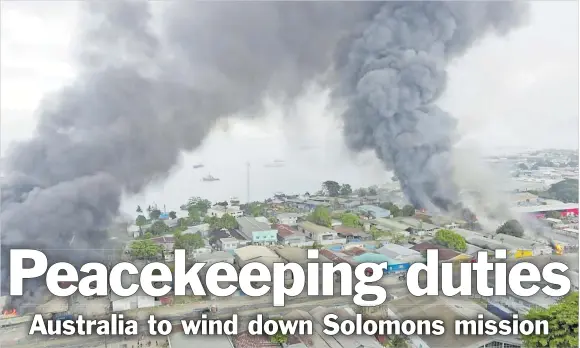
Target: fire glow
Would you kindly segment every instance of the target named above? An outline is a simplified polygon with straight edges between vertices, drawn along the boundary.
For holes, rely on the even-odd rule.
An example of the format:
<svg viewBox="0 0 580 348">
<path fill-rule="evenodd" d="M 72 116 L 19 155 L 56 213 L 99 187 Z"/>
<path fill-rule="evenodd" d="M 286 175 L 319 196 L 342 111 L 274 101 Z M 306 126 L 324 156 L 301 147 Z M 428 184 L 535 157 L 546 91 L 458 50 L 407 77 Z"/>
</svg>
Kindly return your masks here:
<svg viewBox="0 0 580 348">
<path fill-rule="evenodd" d="M 13 309 L 9 310 L 3 310 L 2 314 L 5 316 L 16 316 L 17 314 L 17 313 L 16 309 Z"/>
</svg>

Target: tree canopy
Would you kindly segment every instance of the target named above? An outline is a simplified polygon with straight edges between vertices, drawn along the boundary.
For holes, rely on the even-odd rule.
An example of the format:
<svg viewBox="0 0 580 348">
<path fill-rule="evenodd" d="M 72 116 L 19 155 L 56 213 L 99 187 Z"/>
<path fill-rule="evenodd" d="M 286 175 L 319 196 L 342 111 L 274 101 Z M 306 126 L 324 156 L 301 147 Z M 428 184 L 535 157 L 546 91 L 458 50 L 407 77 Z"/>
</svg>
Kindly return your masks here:
<svg viewBox="0 0 580 348">
<path fill-rule="evenodd" d="M 141 207 L 139 206 L 141 205 L 138 205 L 136 211 L 138 213 L 142 213 L 143 212 Z"/>
<path fill-rule="evenodd" d="M 343 226 L 348 227 L 359 227 L 360 225 L 360 219 L 357 215 L 350 213 L 344 213 L 340 218 L 341 221 Z"/>
<path fill-rule="evenodd" d="M 367 189 L 367 192 L 369 196 L 373 196 L 377 195 L 378 191 L 378 188 L 376 186 L 372 186 Z"/>
<path fill-rule="evenodd" d="M 578 179 L 567 179 L 551 185 L 548 190 L 539 194 L 543 198 L 553 199 L 561 201 L 565 203 L 578 203 L 579 182 Z"/>
<path fill-rule="evenodd" d="M 359 197 L 363 197 L 367 195 L 367 189 L 363 188 L 359 188 L 355 190 L 355 194 L 359 196 Z"/>
<path fill-rule="evenodd" d="M 509 235 L 517 237 L 522 237 L 524 234 L 524 230 L 520 223 L 516 220 L 511 219 L 507 221 L 499 227 L 496 231 L 496 233 Z"/>
<path fill-rule="evenodd" d="M 328 208 L 321 206 L 319 206 L 315 208 L 314 212 L 309 215 L 307 219 L 309 221 L 319 225 L 327 227 L 331 227 L 331 225 L 332 221 L 330 212 Z"/>
<path fill-rule="evenodd" d="M 415 214 L 415 208 L 411 205 L 406 205 L 401 209 L 400 216 L 408 217 L 416 215 Z"/>
<path fill-rule="evenodd" d="M 340 191 L 341 187 L 339 183 L 335 181 L 328 180 L 328 181 L 323 182 L 322 186 L 323 190 L 327 195 L 331 197 L 335 197 L 339 196 Z"/>
<path fill-rule="evenodd" d="M 130 253 L 134 258 L 141 259 L 151 259 L 156 257 L 160 254 L 162 250 L 161 246 L 160 246 L 149 239 L 145 239 L 141 240 L 136 240 L 131 243 L 130 248 Z"/>
<path fill-rule="evenodd" d="M 168 215 L 170 219 L 176 219 L 177 217 L 177 215 L 175 211 L 170 211 Z"/>
<path fill-rule="evenodd" d="M 398 206 L 391 202 L 385 202 L 387 203 L 383 203 L 379 204 L 380 207 L 389 211 L 392 217 L 397 217 L 401 216 L 401 210 Z"/>
<path fill-rule="evenodd" d="M 540 347 L 579 347 L 578 335 L 579 333 L 578 329 L 579 313 L 578 309 L 579 303 L 579 297 L 578 292 L 573 292 L 568 295 L 555 304 L 546 309 L 542 308 L 532 308 L 527 314 L 525 319 L 532 320 L 548 320 L 549 332 L 547 335 L 534 335 L 520 336 L 523 342 L 525 347 L 533 348 Z"/>
<path fill-rule="evenodd" d="M 201 198 L 202 197 L 191 197 L 185 206 L 187 211 L 191 211 L 191 209 L 195 209 L 197 211 L 202 215 L 206 214 L 208 209 L 211 207 L 211 203 L 209 200 Z"/>
<path fill-rule="evenodd" d="M 150 219 L 154 220 L 159 219 L 160 215 L 161 215 L 161 211 L 157 209 L 152 209 L 149 213 L 149 215 Z"/>
<path fill-rule="evenodd" d="M 141 227 L 147 224 L 147 220 L 145 216 L 143 215 L 138 215 L 136 219 L 135 224 L 140 227 Z"/>
<path fill-rule="evenodd" d="M 227 214 L 223 214 L 221 218 L 218 218 L 214 216 L 212 217 L 207 218 L 205 221 L 210 224 L 210 228 L 214 230 L 219 229 L 234 229 L 239 227 L 238 223 L 235 218 L 231 215 Z"/>
<path fill-rule="evenodd" d="M 437 231 L 435 235 L 434 240 L 439 244 L 448 248 L 461 252 L 465 252 L 467 249 L 467 245 L 466 241 L 462 236 L 451 230 L 442 229 Z"/>
<path fill-rule="evenodd" d="M 200 234 L 195 233 L 187 234 L 183 234 L 180 232 L 175 232 L 174 235 L 174 249 L 184 249 L 189 254 L 192 250 L 200 248 L 204 246 L 204 242 Z"/>
<path fill-rule="evenodd" d="M 163 221 L 159 220 L 157 221 L 156 221 L 151 225 L 150 232 L 154 235 L 161 235 L 165 234 L 169 232 L 169 227 Z"/>
<path fill-rule="evenodd" d="M 288 339 L 288 335 L 280 332 L 278 332 L 271 336 L 270 335 L 270 339 L 271 343 L 275 343 L 280 344 L 286 343 Z"/>
<path fill-rule="evenodd" d="M 243 210 L 246 215 L 249 215 L 255 217 L 264 215 L 266 206 L 264 203 L 260 202 L 249 202 L 251 203 L 243 204 L 241 206 L 242 211 Z"/>
<path fill-rule="evenodd" d="M 340 195 L 343 196 L 347 196 L 351 195 L 353 191 L 350 185 L 351 184 L 342 184 L 340 188 Z"/>
</svg>

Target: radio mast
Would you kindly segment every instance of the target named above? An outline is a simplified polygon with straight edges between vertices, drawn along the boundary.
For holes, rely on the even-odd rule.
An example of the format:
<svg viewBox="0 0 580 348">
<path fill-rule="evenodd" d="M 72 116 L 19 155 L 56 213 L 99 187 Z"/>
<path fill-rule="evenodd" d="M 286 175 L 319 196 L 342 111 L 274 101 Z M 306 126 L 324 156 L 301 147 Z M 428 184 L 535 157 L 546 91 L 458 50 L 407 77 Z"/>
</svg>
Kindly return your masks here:
<svg viewBox="0 0 580 348">
<path fill-rule="evenodd" d="M 250 162 L 248 162 L 246 163 L 247 171 L 247 203 L 250 203 Z"/>
</svg>

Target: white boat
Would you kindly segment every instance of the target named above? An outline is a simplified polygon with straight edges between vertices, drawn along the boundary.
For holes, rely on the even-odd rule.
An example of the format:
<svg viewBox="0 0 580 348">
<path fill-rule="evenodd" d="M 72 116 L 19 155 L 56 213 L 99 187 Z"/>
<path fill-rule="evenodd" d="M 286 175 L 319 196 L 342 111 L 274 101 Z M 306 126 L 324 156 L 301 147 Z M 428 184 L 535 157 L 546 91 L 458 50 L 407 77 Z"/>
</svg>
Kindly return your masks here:
<svg viewBox="0 0 580 348">
<path fill-rule="evenodd" d="M 208 174 L 206 177 L 202 178 L 202 181 L 209 182 L 214 181 L 218 181 L 221 179 L 212 176 L 211 174 Z"/>
</svg>

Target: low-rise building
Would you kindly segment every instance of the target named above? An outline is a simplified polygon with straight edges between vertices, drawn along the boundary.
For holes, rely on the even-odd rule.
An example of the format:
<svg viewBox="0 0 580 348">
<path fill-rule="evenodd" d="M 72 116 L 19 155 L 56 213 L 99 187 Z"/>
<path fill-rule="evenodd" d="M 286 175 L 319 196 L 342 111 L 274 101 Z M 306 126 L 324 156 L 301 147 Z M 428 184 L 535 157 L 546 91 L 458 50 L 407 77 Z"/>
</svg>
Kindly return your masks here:
<svg viewBox="0 0 580 348">
<path fill-rule="evenodd" d="M 231 251 L 236 249 L 240 246 L 240 242 L 238 239 L 231 237 L 227 237 L 229 238 L 222 238 L 218 240 L 217 245 L 220 251 Z"/>
<path fill-rule="evenodd" d="M 471 320 L 477 318 L 478 314 L 483 314 L 484 320 L 492 320 L 499 321 L 500 318 L 485 310 L 479 305 L 471 301 L 457 300 L 445 297 L 423 296 L 417 297 L 409 295 L 388 302 L 388 318 L 403 320 L 415 320 L 419 318 L 427 320 L 443 320 L 446 332 L 442 335 L 416 335 L 410 336 L 411 346 L 427 348 L 452 347 L 477 348 L 499 347 L 508 348 L 518 348 L 522 346 L 521 340 L 516 336 L 486 335 L 456 335 L 454 324 L 455 320 Z"/>
<path fill-rule="evenodd" d="M 278 241 L 283 244 L 288 245 L 303 245 L 306 241 L 306 236 L 303 234 L 287 225 L 281 224 L 277 225 L 278 237 Z"/>
<path fill-rule="evenodd" d="M 337 232 L 338 237 L 347 239 L 348 242 L 355 241 L 360 241 L 371 240 L 372 236 L 368 233 L 363 231 L 361 228 L 341 226 L 336 226 L 332 228 Z"/>
<path fill-rule="evenodd" d="M 196 258 L 196 262 L 206 263 L 206 266 L 216 263 L 223 262 L 231 264 L 234 264 L 235 258 L 233 254 L 229 252 L 225 251 L 217 251 L 212 253 L 202 254 Z"/>
<path fill-rule="evenodd" d="M 369 219 L 386 218 L 390 217 L 391 215 L 390 211 L 377 206 L 371 205 L 361 205 L 356 208 L 357 211 L 361 214 L 365 216 Z"/>
<path fill-rule="evenodd" d="M 277 262 L 284 262 L 284 260 L 273 251 L 265 246 L 254 245 L 250 245 L 234 250 L 235 262 L 240 268 L 251 262 L 258 262 L 269 266 Z"/>
<path fill-rule="evenodd" d="M 225 214 L 231 215 L 231 216 L 235 217 L 239 217 L 243 216 L 243 212 L 240 208 L 239 206 L 227 206 L 217 205 L 217 204 L 208 209 L 208 210 L 206 214 L 207 216 L 220 218 Z"/>
<path fill-rule="evenodd" d="M 210 228 L 210 224 L 206 223 L 202 223 L 204 224 L 200 224 L 193 226 L 189 226 L 186 230 L 181 233 L 184 234 L 192 234 L 199 233 L 202 237 L 207 238 L 209 234 Z"/>
<path fill-rule="evenodd" d="M 383 218 L 378 218 L 369 221 L 370 225 L 375 227 L 379 230 L 402 234 L 408 236 L 412 230 L 412 227 L 409 226 L 393 219 Z"/>
<path fill-rule="evenodd" d="M 386 256 L 392 259 L 410 263 L 421 262 L 425 259 L 424 258 L 420 251 L 408 248 L 397 244 L 390 243 L 384 245 L 380 248 L 375 251 Z"/>
<path fill-rule="evenodd" d="M 277 229 L 273 229 L 269 224 L 258 221 L 252 217 L 240 217 L 236 219 L 239 225 L 239 230 L 243 235 L 254 243 L 265 245 L 274 244 L 278 243 L 278 233 Z"/>
<path fill-rule="evenodd" d="M 446 248 L 436 244 L 425 242 L 414 245 L 411 249 L 424 253 L 428 250 L 438 250 L 438 258 L 439 262 L 463 262 L 472 260 L 472 257 L 470 256 L 454 250 Z"/>
<path fill-rule="evenodd" d="M 427 223 L 417 219 L 413 217 L 402 217 L 397 219 L 398 221 L 411 227 L 410 233 L 416 235 L 420 236 L 427 235 L 432 235 L 440 228 L 433 224 Z"/>
<path fill-rule="evenodd" d="M 168 344 L 169 348 L 183 348 L 198 347 L 203 348 L 207 347 L 216 348 L 235 348 L 230 337 L 226 335 L 187 335 L 181 332 L 171 334 L 168 338 Z"/>
<path fill-rule="evenodd" d="M 322 243 L 333 240 L 338 239 L 338 235 L 336 231 L 326 227 L 318 225 L 308 221 L 298 223 L 298 231 L 304 234 L 309 238 L 318 243 Z"/>
<path fill-rule="evenodd" d="M 298 223 L 298 219 L 302 217 L 303 215 L 304 214 L 294 213 L 281 213 L 276 215 L 276 218 L 279 224 L 291 226 L 296 226 Z"/>
</svg>

